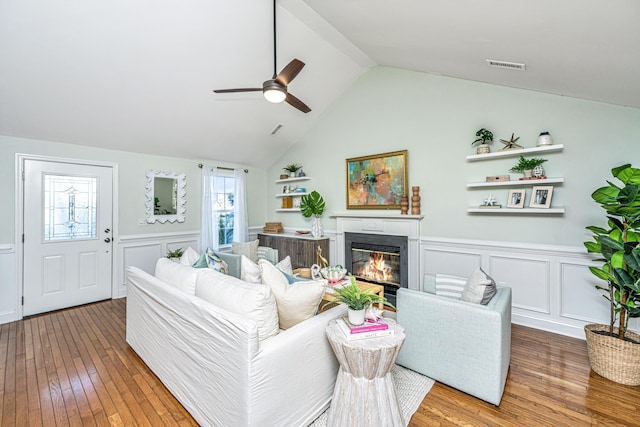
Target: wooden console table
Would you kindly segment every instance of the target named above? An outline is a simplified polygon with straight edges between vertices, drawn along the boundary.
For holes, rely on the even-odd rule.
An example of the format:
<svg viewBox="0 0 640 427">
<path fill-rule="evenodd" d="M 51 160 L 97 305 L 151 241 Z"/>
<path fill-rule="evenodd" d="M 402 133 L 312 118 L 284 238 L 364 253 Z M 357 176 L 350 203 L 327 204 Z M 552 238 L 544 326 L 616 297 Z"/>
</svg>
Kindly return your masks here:
<svg viewBox="0 0 640 427">
<path fill-rule="evenodd" d="M 316 252 L 319 245 L 322 250 L 322 256 L 328 260 L 330 259 L 329 246 L 329 238 L 315 238 L 311 236 L 300 236 L 288 234 L 274 234 L 258 233 L 258 237 L 260 246 L 267 246 L 278 250 L 279 258 L 282 259 L 287 256 L 290 256 L 293 269 L 297 268 L 308 267 L 316 263 Z"/>
</svg>

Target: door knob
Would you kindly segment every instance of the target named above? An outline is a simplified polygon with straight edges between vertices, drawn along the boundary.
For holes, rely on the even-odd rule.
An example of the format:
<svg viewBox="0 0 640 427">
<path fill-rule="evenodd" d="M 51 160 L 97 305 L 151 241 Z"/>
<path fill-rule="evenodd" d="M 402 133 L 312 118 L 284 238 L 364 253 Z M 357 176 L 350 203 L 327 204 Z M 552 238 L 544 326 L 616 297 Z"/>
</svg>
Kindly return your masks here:
<svg viewBox="0 0 640 427">
<path fill-rule="evenodd" d="M 110 238 L 106 238 L 103 240 L 107 243 L 111 242 L 111 239 Z"/>
<path fill-rule="evenodd" d="M 105 233 L 109 233 L 111 230 L 108 228 L 107 227 L 104 231 Z"/>
</svg>

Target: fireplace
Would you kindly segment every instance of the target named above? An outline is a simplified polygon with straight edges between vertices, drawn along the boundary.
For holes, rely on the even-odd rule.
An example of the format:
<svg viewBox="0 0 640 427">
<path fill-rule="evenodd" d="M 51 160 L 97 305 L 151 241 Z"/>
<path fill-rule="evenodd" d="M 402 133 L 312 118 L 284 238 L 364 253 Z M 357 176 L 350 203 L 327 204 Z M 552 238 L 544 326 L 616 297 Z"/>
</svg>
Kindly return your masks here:
<svg viewBox="0 0 640 427">
<path fill-rule="evenodd" d="M 408 240 L 406 236 L 385 235 L 362 233 L 354 233 L 346 232 L 345 237 L 345 268 L 358 279 L 384 286 L 384 293 L 389 302 L 395 305 L 396 294 L 399 287 L 408 287 L 408 261 L 407 246 Z"/>
</svg>

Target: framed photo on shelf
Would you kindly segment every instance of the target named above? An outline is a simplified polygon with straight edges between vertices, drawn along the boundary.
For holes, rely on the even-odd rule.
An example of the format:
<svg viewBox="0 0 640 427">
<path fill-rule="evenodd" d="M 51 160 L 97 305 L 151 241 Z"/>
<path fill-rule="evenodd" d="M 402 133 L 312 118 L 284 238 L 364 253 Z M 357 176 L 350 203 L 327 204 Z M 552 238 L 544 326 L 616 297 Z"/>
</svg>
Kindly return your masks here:
<svg viewBox="0 0 640 427">
<path fill-rule="evenodd" d="M 511 189 L 509 193 L 507 201 L 507 208 L 523 208 L 524 206 L 526 191 L 522 189 Z"/>
<path fill-rule="evenodd" d="M 552 197 L 554 186 L 534 186 L 532 189 L 532 193 L 530 201 L 529 207 L 534 208 L 550 208 L 551 204 Z"/>
<path fill-rule="evenodd" d="M 408 193 L 407 150 L 399 151 L 347 159 L 346 159 L 347 189 L 346 193 L 347 201 L 347 209 L 400 209 L 402 195 Z"/>
</svg>

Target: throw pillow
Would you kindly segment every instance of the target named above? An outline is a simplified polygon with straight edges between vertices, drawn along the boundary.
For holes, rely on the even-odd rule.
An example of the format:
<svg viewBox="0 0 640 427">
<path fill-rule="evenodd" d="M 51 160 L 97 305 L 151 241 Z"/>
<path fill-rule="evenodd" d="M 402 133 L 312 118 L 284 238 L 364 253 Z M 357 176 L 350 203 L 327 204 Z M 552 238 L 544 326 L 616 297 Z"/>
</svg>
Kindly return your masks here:
<svg viewBox="0 0 640 427">
<path fill-rule="evenodd" d="M 467 281 L 467 278 L 458 276 L 442 274 L 436 274 L 435 279 L 435 295 L 456 299 L 460 300 Z"/>
<path fill-rule="evenodd" d="M 215 270 L 224 274 L 228 274 L 228 266 L 226 262 L 216 255 L 214 251 L 209 248 L 207 248 L 200 258 L 193 264 L 193 267 L 198 268 L 209 268 Z"/>
<path fill-rule="evenodd" d="M 275 265 L 276 268 L 285 273 L 291 275 L 293 274 L 292 270 L 292 266 L 290 256 L 286 256 L 285 258 L 276 264 Z"/>
<path fill-rule="evenodd" d="M 241 280 L 251 283 L 262 283 L 262 271 L 260 266 L 244 255 L 241 255 Z"/>
<path fill-rule="evenodd" d="M 262 277 L 263 283 L 269 286 L 275 297 L 279 320 L 280 328 L 287 329 L 301 322 L 314 316 L 325 292 L 325 282 L 321 281 L 308 281 L 289 284 L 287 279 L 283 273 L 268 261 L 260 259 L 259 264 L 262 270 Z"/>
<path fill-rule="evenodd" d="M 255 241 L 243 243 L 239 242 L 232 242 L 232 253 L 239 255 L 244 255 L 250 259 L 254 262 L 258 263 L 258 250 L 259 240 L 253 240 Z"/>
<path fill-rule="evenodd" d="M 268 286 L 260 284 L 250 284 L 231 276 L 222 274 L 213 270 L 206 269 L 200 271 L 197 276 L 195 292 L 196 296 L 205 300 L 212 304 L 256 322 L 259 338 L 263 340 L 278 334 L 278 312 L 274 295 Z"/>
<path fill-rule="evenodd" d="M 180 259 L 179 263 L 183 265 L 192 266 L 197 260 L 198 262 L 199 257 L 198 253 L 192 248 L 188 247 L 184 252 Z"/>
<path fill-rule="evenodd" d="M 278 250 L 275 249 L 270 247 L 262 246 L 258 246 L 258 260 L 263 259 L 264 259 L 268 260 L 274 264 L 278 263 Z"/>
<path fill-rule="evenodd" d="M 496 285 L 494 279 L 489 276 L 480 268 L 478 268 L 471 274 L 466 283 L 460 300 L 478 304 L 487 305 L 489 302 L 497 292 Z"/>
<path fill-rule="evenodd" d="M 176 263 L 166 258 L 161 258 L 156 262 L 155 274 L 156 278 L 169 285 L 192 295 L 195 295 L 195 288 L 197 273 L 199 271 L 194 268 Z"/>
</svg>

